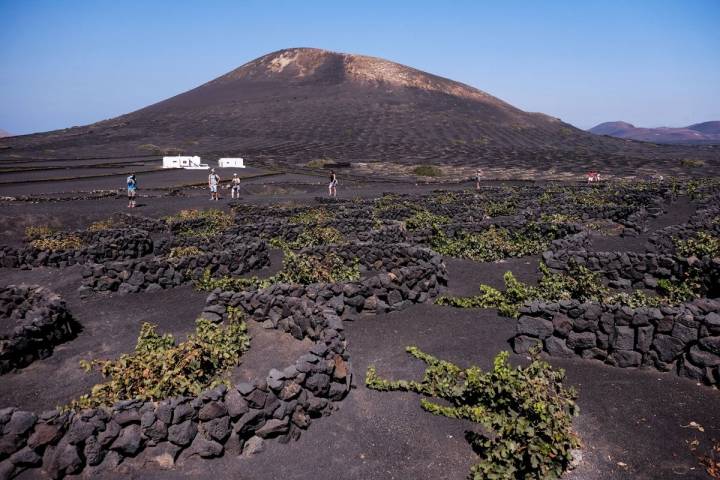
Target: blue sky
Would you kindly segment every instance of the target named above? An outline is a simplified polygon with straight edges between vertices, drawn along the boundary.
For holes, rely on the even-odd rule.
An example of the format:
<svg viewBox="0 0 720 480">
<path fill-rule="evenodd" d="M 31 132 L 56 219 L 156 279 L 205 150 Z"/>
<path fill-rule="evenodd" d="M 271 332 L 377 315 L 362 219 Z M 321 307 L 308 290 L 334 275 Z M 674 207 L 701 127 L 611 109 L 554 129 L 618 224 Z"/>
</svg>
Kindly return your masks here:
<svg viewBox="0 0 720 480">
<path fill-rule="evenodd" d="M 126 113 L 197 86 L 263 54 L 284 48 L 302 46 L 379 56 L 475 86 L 525 110 L 545 112 L 585 129 L 603 121 L 623 120 L 644 126 L 682 126 L 697 122 L 720 119 L 720 0 L 490 1 L 262 1 L 104 1 L 0 0 L 0 129 L 20 134 L 85 124 Z"/>
</svg>

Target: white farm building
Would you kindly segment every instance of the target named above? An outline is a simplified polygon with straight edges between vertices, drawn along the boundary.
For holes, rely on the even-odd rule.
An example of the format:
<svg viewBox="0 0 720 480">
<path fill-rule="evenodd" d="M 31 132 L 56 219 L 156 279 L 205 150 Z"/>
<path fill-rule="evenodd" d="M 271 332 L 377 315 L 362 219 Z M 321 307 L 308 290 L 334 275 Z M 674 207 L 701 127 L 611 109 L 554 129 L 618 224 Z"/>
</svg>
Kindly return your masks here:
<svg viewBox="0 0 720 480">
<path fill-rule="evenodd" d="M 165 156 L 163 159 L 163 168 L 174 168 L 195 169 L 208 170 L 210 165 L 201 163 L 201 158 L 198 156 Z"/>
<path fill-rule="evenodd" d="M 218 168 L 245 168 L 244 162 L 244 158 L 231 158 L 226 157 L 218 159 Z"/>
</svg>

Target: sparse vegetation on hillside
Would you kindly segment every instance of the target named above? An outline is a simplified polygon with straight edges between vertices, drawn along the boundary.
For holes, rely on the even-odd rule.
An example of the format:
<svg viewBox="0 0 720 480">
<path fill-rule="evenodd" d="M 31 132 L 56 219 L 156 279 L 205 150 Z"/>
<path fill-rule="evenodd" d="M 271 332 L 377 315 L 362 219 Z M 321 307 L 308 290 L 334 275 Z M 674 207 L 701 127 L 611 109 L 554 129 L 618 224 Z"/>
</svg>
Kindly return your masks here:
<svg viewBox="0 0 720 480">
<path fill-rule="evenodd" d="M 137 147 L 140 150 L 146 151 L 156 155 L 180 155 L 184 153 L 184 151 L 182 148 L 174 147 L 162 147 L 152 144 L 144 144 Z"/>
<path fill-rule="evenodd" d="M 428 177 L 439 177 L 443 175 L 443 173 L 441 169 L 432 165 L 420 165 L 412 169 L 412 172 L 414 175 Z"/>
<path fill-rule="evenodd" d="M 682 160 L 681 160 L 680 164 L 684 167 L 689 168 L 696 168 L 701 167 L 705 165 L 705 161 L 698 159 L 693 159 L 687 158 Z"/>
<path fill-rule="evenodd" d="M 317 158 L 319 159 L 314 159 L 309 161 L 304 165 L 309 168 L 320 169 L 325 168 L 327 165 L 335 163 L 333 162 L 335 161 L 329 158 Z"/>
</svg>

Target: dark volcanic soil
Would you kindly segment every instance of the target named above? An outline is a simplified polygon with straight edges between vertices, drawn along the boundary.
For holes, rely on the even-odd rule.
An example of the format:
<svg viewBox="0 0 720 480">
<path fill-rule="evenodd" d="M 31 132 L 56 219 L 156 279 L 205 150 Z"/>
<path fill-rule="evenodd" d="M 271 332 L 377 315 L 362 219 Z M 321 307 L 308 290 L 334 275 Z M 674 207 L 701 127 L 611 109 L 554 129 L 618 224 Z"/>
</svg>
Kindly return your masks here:
<svg viewBox="0 0 720 480">
<path fill-rule="evenodd" d="M 416 345 L 427 352 L 463 365 L 477 364 L 487 369 L 498 351 L 507 350 L 516 323 L 485 309 L 456 309 L 425 304 L 387 315 L 364 317 L 346 324 L 355 388 L 330 416 L 317 419 L 297 442 L 266 441 L 264 452 L 247 457 L 226 456 L 209 461 L 193 457 L 169 470 L 162 470 L 144 453 L 113 472 L 84 473 L 81 478 L 122 479 L 307 479 L 462 479 L 477 458 L 462 435 L 472 424 L 427 414 L 420 408 L 417 394 L 372 392 L 363 386 L 366 367 L 375 365 L 380 375 L 392 378 L 420 378 L 423 364 L 404 353 L 406 345 Z M 571 480 L 707 478 L 688 445 L 696 438 L 705 451 L 713 438 L 720 439 L 720 396 L 717 391 L 670 374 L 649 370 L 617 369 L 593 361 L 550 359 L 550 364 L 567 369 L 568 383 L 578 387 L 580 414 L 575 423 L 583 442 L 583 460 L 577 470 L 563 477 Z M 57 347 L 53 355 L 17 372 L 0 376 L 0 408 L 11 405 L 38 411 L 59 405 L 86 391 L 98 379 L 81 371 L 78 360 L 102 355 L 114 357 L 133 348 L 142 321 L 158 322 L 159 328 L 183 338 L 202 309 L 206 295 L 188 287 L 148 294 L 95 296 L 83 301 L 76 295 L 81 275 L 77 267 L 64 270 L 38 269 L 27 271 L 0 269 L 0 284 L 35 282 L 61 293 L 84 330 L 76 339 Z M 0 215 L 3 233 L 0 242 L 16 241 L 24 225 L 43 220 L 75 228 L 124 210 L 124 200 L 104 199 L 53 203 L 12 202 L 4 205 Z M 537 256 L 483 264 L 447 257 L 450 295 L 475 295 L 480 282 L 502 288 L 502 274 L 509 269 L 523 282 L 537 281 Z M 286 366 L 307 348 L 307 344 L 251 323 L 252 347 L 234 373 L 235 380 L 266 374 L 269 368 Z M 273 176 L 278 188 L 292 191 L 268 191 L 243 198 L 258 203 L 290 202 L 311 203 L 316 195 L 324 195 L 323 178 L 302 177 L 303 187 Z M 227 199 L 212 205 L 202 190 L 184 190 L 185 196 L 157 196 L 142 201 L 147 205 L 132 213 L 154 216 L 175 213 L 178 209 L 228 205 Z M 374 196 L 386 191 L 422 192 L 436 187 L 374 183 L 342 184 L 341 197 Z M 693 204 L 680 202 L 669 206 L 668 214 L 650 222 L 652 230 L 687 220 L 694 211 Z M 599 236 L 594 246 L 601 250 L 639 248 L 641 240 Z M 271 251 L 272 267 L 258 273 L 269 276 L 279 268 L 282 258 L 280 251 Z M 39 470 L 22 473 L 20 479 L 42 478 Z M 689 426 L 691 421 L 703 426 L 704 433 Z M 521 363 L 524 359 L 512 354 L 511 361 Z"/>
<path fill-rule="evenodd" d="M 299 440 L 286 445 L 266 441 L 266 451 L 248 458 L 229 456 L 209 461 L 193 457 L 171 471 L 163 471 L 142 455 L 136 460 L 144 469 L 102 473 L 102 478 L 172 479 L 231 478 L 257 479 L 284 478 L 290 480 L 313 479 L 460 479 L 465 477 L 476 458 L 462 435 L 472 424 L 431 415 L 421 410 L 418 395 L 397 392 L 385 393 L 368 390 L 363 384 L 364 373 L 369 365 L 375 365 L 380 375 L 390 378 L 420 378 L 423 364 L 404 353 L 404 346 L 416 345 L 427 352 L 465 366 L 476 364 L 489 369 L 493 357 L 499 350 L 509 350 L 508 340 L 513 334 L 514 322 L 499 317 L 490 310 L 463 310 L 420 304 L 403 312 L 364 318 L 350 324 L 347 329 L 357 386 L 330 416 L 315 421 Z M 705 478 L 687 444 L 697 438 L 705 445 L 720 434 L 720 397 L 716 391 L 672 375 L 649 371 L 615 369 L 596 362 L 551 359 L 552 364 L 566 369 L 569 383 L 578 387 L 581 416 L 575 421 L 584 445 L 584 460 L 579 468 L 564 477 L 571 480 Z M 705 428 L 705 433 L 687 427 L 692 420 Z M 513 363 L 523 360 L 513 354 Z"/>
</svg>

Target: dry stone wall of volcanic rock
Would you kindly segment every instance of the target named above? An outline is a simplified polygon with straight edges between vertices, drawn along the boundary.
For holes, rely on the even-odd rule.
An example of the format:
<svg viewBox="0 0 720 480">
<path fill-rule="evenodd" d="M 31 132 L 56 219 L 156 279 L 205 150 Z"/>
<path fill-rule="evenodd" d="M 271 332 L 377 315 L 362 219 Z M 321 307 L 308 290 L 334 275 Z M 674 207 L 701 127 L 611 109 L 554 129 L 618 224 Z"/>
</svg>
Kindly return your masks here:
<svg viewBox="0 0 720 480">
<path fill-rule="evenodd" d="M 585 359 L 595 359 L 619 367 L 632 367 L 651 366 L 663 371 L 670 371 L 712 385 L 720 385 L 720 301 L 703 298 L 677 306 L 631 308 L 627 306 L 599 304 L 595 302 L 563 301 L 555 303 L 531 302 L 522 308 L 513 342 L 514 350 L 519 353 L 527 352 L 532 345 L 540 343 L 544 351 L 553 356 L 568 357 L 579 356 Z"/>
<path fill-rule="evenodd" d="M 83 278 L 81 289 L 82 293 L 113 291 L 124 293 L 132 293 L 172 288 L 202 277 L 207 269 L 212 276 L 238 275 L 269 265 L 268 246 L 262 241 L 238 241 L 238 246 L 219 251 L 211 251 L 198 255 L 173 258 L 159 257 L 93 264 L 86 264 L 82 274 Z"/>
<path fill-rule="evenodd" d="M 664 254 L 627 252 L 603 252 L 569 249 L 546 250 L 542 255 L 542 259 L 550 269 L 558 271 L 569 271 L 575 266 L 582 266 L 602 274 L 609 286 L 620 289 L 641 288 L 656 288 L 660 279 L 676 282 L 684 281 L 692 272 L 709 296 L 713 297 L 720 293 L 720 259 L 707 257 L 700 258 L 692 257 L 687 258 Z"/>
<path fill-rule="evenodd" d="M 440 256 L 426 249 L 405 245 L 367 245 L 341 246 L 336 252 L 348 259 L 360 252 L 366 259 L 364 264 L 384 271 L 358 282 L 301 286 L 279 285 L 249 292 L 214 291 L 208 296 L 203 314 L 217 321 L 224 319 L 230 306 L 245 310 L 252 321 L 262 321 L 264 327 L 282 330 L 298 338 L 309 338 L 313 343 L 311 349 L 286 368 L 270 370 L 265 378 L 228 387 L 222 385 L 194 397 L 177 397 L 156 402 L 137 400 L 122 401 L 110 408 L 96 408 L 73 412 L 50 411 L 38 414 L 14 408 L 0 410 L 0 478 L 9 478 L 29 468 L 41 468 L 53 479 L 87 470 L 91 476 L 93 469 L 116 466 L 125 458 L 136 456 L 145 449 L 149 455 L 164 455 L 173 461 L 193 455 L 209 458 L 250 449 L 261 439 L 278 437 L 281 441 L 295 439 L 316 419 L 331 412 L 334 403 L 343 399 L 350 389 L 353 377 L 345 342 L 343 319 L 365 314 L 401 309 L 415 303 L 426 301 L 440 292 L 447 282 L 447 272 Z M 322 247 L 305 253 L 323 254 Z"/>
<path fill-rule="evenodd" d="M 423 303 L 437 296 L 447 284 L 447 271 L 441 257 L 430 250 L 406 245 L 387 245 L 367 244 L 331 248 L 339 255 L 348 257 L 348 261 L 356 256 L 361 259 L 364 265 L 380 272 L 357 282 L 303 285 L 277 284 L 267 288 L 240 292 L 213 292 L 208 298 L 208 304 L 201 316 L 213 321 L 220 321 L 227 318 L 227 306 L 241 308 L 250 316 L 264 321 L 264 325 L 280 328 L 298 338 L 312 334 L 312 326 L 307 323 L 307 316 L 296 313 L 307 305 L 315 305 L 342 318 L 353 318 L 361 314 L 379 314 L 406 308 L 415 303 Z M 306 253 L 321 254 L 325 249 L 308 249 Z"/>
<path fill-rule="evenodd" d="M 28 365 L 38 358 L 48 357 L 56 345 L 74 338 L 80 330 L 80 326 L 73 320 L 60 296 L 44 288 L 34 285 L 10 285 L 0 288 L 0 374 Z"/>
<path fill-rule="evenodd" d="M 653 233 L 648 239 L 645 248 L 648 253 L 661 253 L 672 254 L 676 253 L 676 242 L 680 241 L 684 241 L 694 237 L 701 231 L 720 238 L 720 207 L 716 204 L 698 210 L 692 218 L 690 222 L 684 224 L 668 226 Z"/>
<path fill-rule="evenodd" d="M 97 232 L 89 232 L 83 231 L 70 233 L 82 241 L 83 245 L 80 249 L 68 250 L 53 250 L 36 248 L 30 244 L 17 248 L 5 245 L 0 247 L 0 266 L 11 268 L 25 268 L 45 266 L 61 268 L 77 264 L 82 264 L 90 262 L 98 263 L 102 262 L 138 258 L 145 256 L 153 252 L 153 240 L 147 231 L 138 229 L 115 229 Z M 69 234 L 56 234 L 50 237 L 59 239 Z"/>
</svg>

